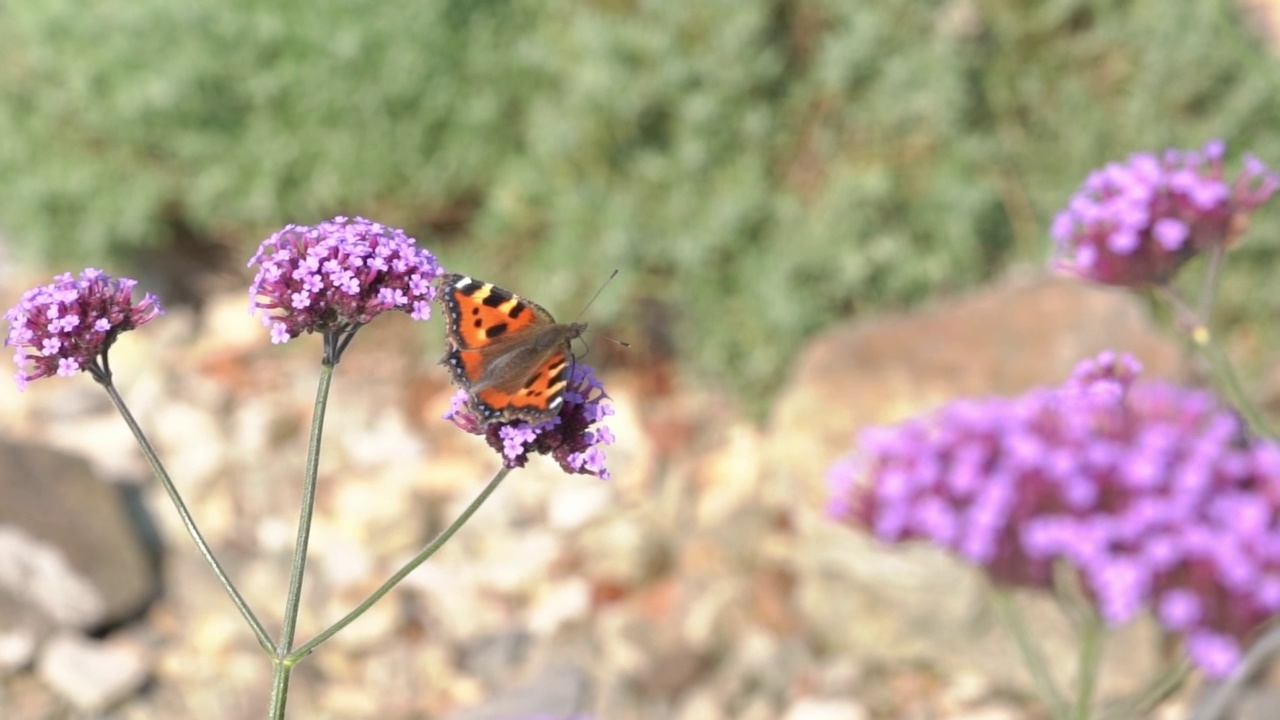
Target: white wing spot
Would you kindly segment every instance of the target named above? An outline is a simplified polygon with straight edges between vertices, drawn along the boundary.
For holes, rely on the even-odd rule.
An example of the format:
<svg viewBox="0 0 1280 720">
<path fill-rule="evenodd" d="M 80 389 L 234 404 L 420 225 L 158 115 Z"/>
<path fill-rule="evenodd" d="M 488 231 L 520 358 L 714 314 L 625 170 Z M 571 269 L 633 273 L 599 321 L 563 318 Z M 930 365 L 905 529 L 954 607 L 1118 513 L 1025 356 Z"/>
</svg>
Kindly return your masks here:
<svg viewBox="0 0 1280 720">
<path fill-rule="evenodd" d="M 471 284 L 475 281 L 470 277 L 464 276 L 459 279 L 455 284 L 454 287 L 459 288 L 459 289 Z"/>
</svg>

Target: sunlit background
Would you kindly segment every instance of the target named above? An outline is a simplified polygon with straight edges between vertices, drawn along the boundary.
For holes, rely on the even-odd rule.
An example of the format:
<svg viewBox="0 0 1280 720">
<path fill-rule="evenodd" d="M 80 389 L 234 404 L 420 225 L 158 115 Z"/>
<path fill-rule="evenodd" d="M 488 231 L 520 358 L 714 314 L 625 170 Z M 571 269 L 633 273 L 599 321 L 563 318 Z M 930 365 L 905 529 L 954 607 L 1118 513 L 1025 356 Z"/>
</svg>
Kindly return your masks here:
<svg viewBox="0 0 1280 720">
<path fill-rule="evenodd" d="M 628 350 L 592 334 L 589 359 L 617 389 L 619 438 L 612 484 L 557 476 L 551 464 L 517 475 L 431 574 L 419 575 L 344 645 L 324 648 L 299 671 L 293 717 L 498 720 L 592 713 L 601 720 L 956 717 L 987 702 L 1013 717 L 1036 717 L 1020 672 L 940 659 L 953 645 L 883 648 L 899 635 L 849 637 L 865 621 L 838 581 L 848 530 L 820 528 L 822 471 L 861 424 L 897 418 L 960 392 L 1007 391 L 1060 377 L 1078 355 L 1046 357 L 1042 338 L 982 344 L 1024 295 L 906 329 L 899 341 L 811 344 L 854 323 L 955 308 L 952 300 L 1041 277 L 1050 248 L 1047 226 L 1090 169 L 1136 152 L 1225 140 L 1233 168 L 1244 150 L 1280 166 L 1280 5 L 1273 2 L 1114 0 L 582 0 L 275 0 L 0 1 L 0 298 L 8 308 L 26 286 L 89 265 L 137 278 L 172 308 L 168 321 L 121 342 L 118 373 L 209 532 L 272 628 L 282 606 L 315 364 L 314 337 L 277 349 L 245 310 L 248 256 L 280 226 L 358 215 L 403 228 L 450 268 L 530 296 L 564 322 L 574 318 L 614 269 L 621 270 L 582 317 Z M 205 571 L 119 421 L 87 378 L 54 378 L 23 394 L 0 388 L 0 437 L 16 454 L 48 443 L 89 457 L 91 472 L 123 489 L 158 575 L 116 618 L 72 631 L 30 609 L 0 620 L 0 718 L 261 717 L 269 665 Z M 310 605 L 312 631 L 350 608 L 469 500 L 497 461 L 438 421 L 447 399 L 440 324 L 373 326 L 338 379 Z M 1271 403 L 1277 396 L 1279 212 L 1267 205 L 1231 257 L 1217 311 L 1251 386 Z M 1047 302 L 1043 330 L 1085 333 L 1071 353 L 1112 338 L 1150 344 L 1159 371 L 1183 374 L 1176 339 L 1162 336 L 1142 304 L 1069 296 Z M 95 706 L 50 678 L 49 643 L 86 641 L 137 660 L 146 680 Z M 891 381 L 841 385 L 863 360 L 840 349 L 875 346 Z M 835 392 L 851 386 L 884 392 L 849 418 L 839 408 L 865 401 Z M 919 380 L 911 371 L 926 350 L 952 357 Z M 1 572 L 0 608 L 26 601 Z M 788 397 L 826 390 L 825 406 L 785 403 Z M 982 614 L 968 607 L 940 612 L 939 625 Z M 6 526 L 4 476 L 25 463 L 0 471 L 0 533 Z M 527 688 L 569 687 L 549 700 Z"/>
</svg>

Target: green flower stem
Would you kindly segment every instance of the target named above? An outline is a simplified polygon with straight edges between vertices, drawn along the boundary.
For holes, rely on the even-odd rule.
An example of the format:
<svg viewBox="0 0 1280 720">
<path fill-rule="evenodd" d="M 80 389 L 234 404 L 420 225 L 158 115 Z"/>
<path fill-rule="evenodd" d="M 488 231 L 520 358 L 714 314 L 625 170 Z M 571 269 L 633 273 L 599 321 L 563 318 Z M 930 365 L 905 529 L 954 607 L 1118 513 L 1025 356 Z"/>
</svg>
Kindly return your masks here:
<svg viewBox="0 0 1280 720">
<path fill-rule="evenodd" d="M 1158 293 L 1171 305 L 1177 319 L 1179 327 L 1191 340 L 1198 353 L 1209 365 L 1218 384 L 1229 397 L 1233 405 L 1244 417 L 1255 434 L 1273 439 L 1277 437 L 1254 403 L 1246 394 L 1232 365 L 1202 316 L 1192 309 L 1174 288 L 1165 285 L 1157 288 Z M 1207 283 L 1202 296 L 1203 303 L 1207 309 L 1210 301 L 1204 301 L 1204 297 L 1212 297 L 1214 283 Z M 1210 275 L 1217 277 L 1218 271 L 1211 268 Z"/>
<path fill-rule="evenodd" d="M 296 629 L 317 487 L 319 461 L 325 414 L 335 366 L 327 362 L 322 364 L 314 406 L 308 452 L 305 465 L 302 504 L 280 639 L 274 653 L 273 681 L 269 717 L 275 720 L 284 720 L 290 674 L 295 661 L 286 658 L 292 649 Z"/>
<path fill-rule="evenodd" d="M 1097 678 L 1100 667 L 1105 630 L 1099 616 L 1090 608 L 1084 608 L 1080 631 L 1080 654 L 1077 670 L 1077 691 L 1071 720 L 1087 720 L 1091 717 Z"/>
<path fill-rule="evenodd" d="M 1243 415 L 1254 433 L 1276 440 L 1276 435 L 1255 404 L 1246 394 L 1230 361 L 1213 335 L 1206 328 L 1200 327 L 1192 336 L 1193 341 L 1203 357 L 1208 361 L 1215 376 L 1227 393 L 1236 409 Z"/>
<path fill-rule="evenodd" d="M 511 470 L 505 467 L 498 471 L 481 492 L 450 526 L 443 531 L 366 599 L 344 617 L 320 633 L 314 638 L 283 658 L 283 663 L 294 664 L 359 617 L 407 576 L 438 551 L 472 516 L 495 490 Z"/>
<path fill-rule="evenodd" d="M 1181 686 L 1191 672 L 1191 664 L 1183 658 L 1171 666 L 1167 666 L 1144 685 L 1143 689 L 1130 698 L 1106 709 L 1100 716 L 1108 720 L 1129 720 L 1136 717 L 1146 717 L 1159 705 Z"/>
<path fill-rule="evenodd" d="M 1226 248 L 1225 244 L 1219 244 L 1213 246 L 1209 253 L 1208 264 L 1204 272 L 1200 297 L 1197 312 L 1199 323 L 1207 326 L 1216 297 L 1222 271 L 1224 264 Z"/>
<path fill-rule="evenodd" d="M 1034 642 L 1016 605 L 1015 599 L 1010 590 L 996 589 L 994 593 L 997 608 L 1007 628 L 1016 644 L 1038 692 L 1054 720 L 1066 720 L 1070 717 L 1067 703 L 1053 681 L 1041 652 Z"/>
<path fill-rule="evenodd" d="M 200 553 L 212 570 L 214 574 L 256 636 L 259 643 L 268 654 L 275 655 L 275 649 L 270 637 L 216 558 L 212 550 L 201 534 L 192 516 L 150 442 L 108 376 L 100 381 L 112 402 L 132 432 L 149 464 L 171 500 L 189 534 L 195 543 Z"/>
</svg>

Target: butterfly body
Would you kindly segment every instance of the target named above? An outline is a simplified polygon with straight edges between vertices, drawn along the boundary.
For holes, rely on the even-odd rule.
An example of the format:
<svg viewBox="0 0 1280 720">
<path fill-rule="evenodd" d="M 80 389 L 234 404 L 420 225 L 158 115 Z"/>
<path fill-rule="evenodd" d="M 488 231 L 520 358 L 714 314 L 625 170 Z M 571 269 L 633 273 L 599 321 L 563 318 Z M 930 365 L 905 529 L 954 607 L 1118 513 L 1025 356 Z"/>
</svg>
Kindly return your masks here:
<svg viewBox="0 0 1280 720">
<path fill-rule="evenodd" d="M 449 367 L 456 383 L 471 394 L 471 406 L 486 422 L 520 420 L 536 424 L 554 417 L 562 407 L 572 360 L 570 341 L 582 335 L 588 325 L 584 323 L 557 323 L 548 312 L 536 304 L 499 287 L 460 274 L 450 274 L 441 278 L 442 300 L 446 310 L 448 349 L 441 363 Z"/>
</svg>

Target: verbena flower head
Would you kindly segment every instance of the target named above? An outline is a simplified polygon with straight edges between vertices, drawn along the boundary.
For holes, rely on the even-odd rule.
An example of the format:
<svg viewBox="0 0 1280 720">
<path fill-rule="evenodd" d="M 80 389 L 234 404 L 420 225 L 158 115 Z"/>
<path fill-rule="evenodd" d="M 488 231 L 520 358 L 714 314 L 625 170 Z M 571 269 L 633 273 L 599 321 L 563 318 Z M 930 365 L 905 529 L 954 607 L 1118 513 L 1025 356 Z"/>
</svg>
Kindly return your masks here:
<svg viewBox="0 0 1280 720">
<path fill-rule="evenodd" d="M 1107 353 L 1081 364 L 1072 378 L 1061 387 L 1036 389 L 1018 397 L 956 401 L 929 415 L 892 427 L 867 430 L 861 437 L 858 454 L 840 461 L 830 472 L 831 514 L 842 521 L 865 528 L 886 542 L 924 540 L 949 549 L 985 569 L 997 583 L 1048 588 L 1052 564 L 1064 561 L 1075 568 L 1105 622 L 1116 626 L 1148 608 L 1169 631 L 1182 635 L 1191 658 L 1208 674 L 1218 678 L 1235 668 L 1245 644 L 1265 620 L 1280 610 L 1280 446 L 1249 435 L 1235 414 L 1206 392 L 1139 378 L 1140 366 L 1130 357 Z"/>
<path fill-rule="evenodd" d="M 164 312 L 156 296 L 147 293 L 137 302 L 132 297 L 137 281 L 126 278 L 113 278 L 100 270 L 90 268 L 81 272 L 78 279 L 69 273 L 56 276 L 52 284 L 28 290 L 16 305 L 4 314 L 10 326 L 4 345 L 15 347 L 14 360 L 18 367 L 16 383 L 23 390 L 30 381 L 53 375 L 71 376 L 80 371 L 90 371 L 100 382 L 110 376 L 104 355 L 119 334 L 140 326 Z"/>
<path fill-rule="evenodd" d="M 609 397 L 590 366 L 574 361 L 560 412 L 549 420 L 534 424 L 522 420 L 490 422 L 486 424 L 470 406 L 470 394 L 465 390 L 458 390 L 451 399 L 451 407 L 443 417 L 471 434 L 483 435 L 490 446 L 499 453 L 505 466 L 511 468 L 524 467 L 532 454 L 550 455 L 566 473 L 591 475 L 604 479 L 611 477 L 605 465 L 606 456 L 603 447 L 614 442 L 614 435 L 602 421 L 615 413 Z"/>
<path fill-rule="evenodd" d="M 1163 154 L 1136 153 L 1123 163 L 1112 163 L 1090 174 L 1067 206 L 1055 218 L 1051 231 L 1056 246 L 1051 265 L 1060 271 L 1104 284 L 1140 287 L 1167 281 L 1182 264 L 1197 253 L 1233 242 L 1245 228 L 1252 212 L 1270 198 L 1280 184 L 1279 177 L 1257 158 L 1246 154 L 1242 172 L 1231 182 L 1225 176 L 1223 162 L 1225 143 L 1216 139 L 1198 151 L 1166 150 Z"/>
<path fill-rule="evenodd" d="M 260 267 L 250 289 L 251 311 L 261 310 L 263 324 L 270 328 L 273 343 L 283 343 L 305 332 L 330 332 L 363 325 L 382 312 L 392 310 L 407 312 L 416 320 L 427 320 L 436 291 L 434 280 L 443 273 L 433 253 L 419 247 L 403 231 L 361 218 L 338 217 L 314 226 L 288 225 L 263 242 L 248 265 Z"/>
</svg>

